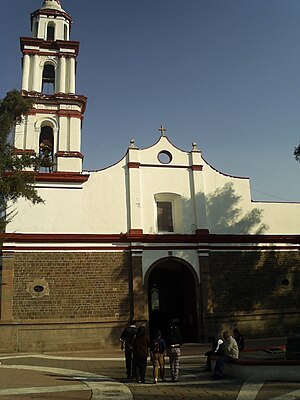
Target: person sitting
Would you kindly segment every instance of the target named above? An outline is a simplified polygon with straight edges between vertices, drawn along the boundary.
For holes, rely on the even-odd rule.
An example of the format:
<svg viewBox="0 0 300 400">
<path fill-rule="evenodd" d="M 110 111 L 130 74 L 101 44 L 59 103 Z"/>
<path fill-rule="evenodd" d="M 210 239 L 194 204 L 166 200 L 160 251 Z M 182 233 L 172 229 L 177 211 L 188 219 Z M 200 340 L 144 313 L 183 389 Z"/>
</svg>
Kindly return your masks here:
<svg viewBox="0 0 300 400">
<path fill-rule="evenodd" d="M 214 373 L 212 376 L 213 379 L 221 379 L 223 375 L 225 364 L 231 362 L 231 361 L 239 358 L 239 349 L 236 340 L 230 335 L 228 331 L 224 331 L 223 333 L 224 345 L 224 355 L 219 357 L 216 362 L 214 369 Z"/>
<path fill-rule="evenodd" d="M 207 351 L 205 354 L 206 358 L 207 356 L 206 365 L 204 371 L 211 371 L 212 367 L 211 364 L 211 360 L 213 356 L 223 356 L 224 352 L 223 345 L 223 341 L 222 339 L 218 339 L 218 340 L 214 337 L 209 337 L 208 339 L 212 346 L 211 350 Z"/>
<path fill-rule="evenodd" d="M 233 331 L 233 336 L 237 343 L 239 348 L 239 352 L 240 351 L 244 350 L 245 345 L 244 343 L 244 339 L 243 335 L 239 332 L 238 328 L 234 328 Z"/>
</svg>

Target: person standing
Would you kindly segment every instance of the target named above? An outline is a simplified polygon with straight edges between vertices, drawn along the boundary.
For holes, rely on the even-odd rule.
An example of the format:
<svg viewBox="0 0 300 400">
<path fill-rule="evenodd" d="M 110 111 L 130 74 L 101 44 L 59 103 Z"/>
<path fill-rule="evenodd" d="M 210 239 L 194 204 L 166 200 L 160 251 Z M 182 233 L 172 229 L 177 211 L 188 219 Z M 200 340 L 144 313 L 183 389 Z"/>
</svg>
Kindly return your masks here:
<svg viewBox="0 0 300 400">
<path fill-rule="evenodd" d="M 244 350 L 245 345 L 244 341 L 244 337 L 243 336 L 238 329 L 239 328 L 234 328 L 233 331 L 233 336 L 237 343 L 240 351 Z"/>
<path fill-rule="evenodd" d="M 169 328 L 169 333 L 166 340 L 168 351 L 169 360 L 171 373 L 171 378 L 172 382 L 178 382 L 179 372 L 179 358 L 181 353 L 180 348 L 183 343 L 181 335 L 178 327 L 174 324 Z"/>
<path fill-rule="evenodd" d="M 157 385 L 158 379 L 159 376 L 161 380 L 161 381 L 165 381 L 165 353 L 167 348 L 166 345 L 165 340 L 161 337 L 161 333 L 158 329 L 154 334 L 154 339 L 151 344 L 150 349 L 151 353 L 151 357 L 153 368 L 153 383 Z"/>
<path fill-rule="evenodd" d="M 146 334 L 146 330 L 144 326 L 138 327 L 138 329 L 133 342 L 133 353 L 135 372 L 135 377 L 137 382 L 145 383 L 145 378 L 147 363 L 147 359 L 150 345 L 148 336 Z"/>
<path fill-rule="evenodd" d="M 212 375 L 213 380 L 214 379 L 221 379 L 224 371 L 225 364 L 230 362 L 231 361 L 239 358 L 239 349 L 236 340 L 230 335 L 228 331 L 224 331 L 223 333 L 224 355 L 218 358 L 215 365 L 213 377 Z"/>
<path fill-rule="evenodd" d="M 125 352 L 125 359 L 126 371 L 127 379 L 129 379 L 133 378 L 134 372 L 133 374 L 134 369 L 133 362 L 133 346 L 134 338 L 137 332 L 137 329 L 134 320 L 130 320 L 127 327 L 124 329 L 120 337 L 121 345 L 121 349 L 126 351 Z"/>
</svg>

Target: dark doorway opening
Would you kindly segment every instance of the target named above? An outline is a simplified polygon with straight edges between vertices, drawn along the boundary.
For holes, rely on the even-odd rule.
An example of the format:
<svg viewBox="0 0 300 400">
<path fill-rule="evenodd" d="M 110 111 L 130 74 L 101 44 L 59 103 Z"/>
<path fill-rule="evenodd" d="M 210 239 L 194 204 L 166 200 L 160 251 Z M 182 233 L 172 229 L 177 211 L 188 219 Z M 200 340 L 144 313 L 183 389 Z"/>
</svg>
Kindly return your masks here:
<svg viewBox="0 0 300 400">
<path fill-rule="evenodd" d="M 179 328 L 185 343 L 197 342 L 198 338 L 197 300 L 196 291 L 196 278 L 187 265 L 174 258 L 170 258 L 162 261 L 151 271 L 148 281 L 148 287 L 149 321 L 150 335 L 152 336 L 154 331 L 160 329 L 165 337 L 172 321 L 175 321 Z"/>
</svg>

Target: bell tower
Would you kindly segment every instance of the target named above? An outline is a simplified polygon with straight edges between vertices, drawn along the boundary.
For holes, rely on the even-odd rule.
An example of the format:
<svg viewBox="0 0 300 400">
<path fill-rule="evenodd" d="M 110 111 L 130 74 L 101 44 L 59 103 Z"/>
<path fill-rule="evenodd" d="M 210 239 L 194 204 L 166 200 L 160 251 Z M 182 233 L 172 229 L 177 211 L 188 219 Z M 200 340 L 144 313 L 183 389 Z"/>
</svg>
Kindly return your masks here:
<svg viewBox="0 0 300 400">
<path fill-rule="evenodd" d="M 41 159 L 48 161 L 51 166 L 47 169 L 45 162 L 40 172 L 60 172 L 81 173 L 83 157 L 81 150 L 81 131 L 83 116 L 85 112 L 87 97 L 76 94 L 76 65 L 79 48 L 79 42 L 70 40 L 72 17 L 64 11 L 59 0 L 44 0 L 42 7 L 31 14 L 31 25 L 32 37 L 20 37 L 22 56 L 22 95 L 34 100 L 34 107 L 21 124 L 16 127 L 14 143 L 16 148 L 19 152 L 33 152 L 40 155 Z"/>
</svg>

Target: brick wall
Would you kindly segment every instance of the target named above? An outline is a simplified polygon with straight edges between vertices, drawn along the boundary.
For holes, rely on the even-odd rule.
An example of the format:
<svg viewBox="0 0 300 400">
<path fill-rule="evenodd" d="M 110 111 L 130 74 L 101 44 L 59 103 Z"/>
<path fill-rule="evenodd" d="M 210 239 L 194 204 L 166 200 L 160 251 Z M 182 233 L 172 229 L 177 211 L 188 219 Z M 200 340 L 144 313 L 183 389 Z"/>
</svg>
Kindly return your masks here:
<svg viewBox="0 0 300 400">
<path fill-rule="evenodd" d="M 69 253 L 16 253 L 14 263 L 13 319 L 14 322 L 33 320 L 65 320 L 113 318 L 129 314 L 129 302 L 128 278 L 130 263 L 130 254 L 123 252 L 114 253 L 110 252 L 104 253 Z M 30 285 L 44 281 L 49 289 L 49 294 L 35 296 L 28 289 Z"/>
<path fill-rule="evenodd" d="M 265 310 L 283 310 L 289 308 L 295 308 L 300 306 L 300 256 L 299 252 L 245 252 L 239 253 L 235 252 L 213 253 L 210 257 L 210 269 L 212 277 L 214 312 L 225 312 Z"/>
</svg>

